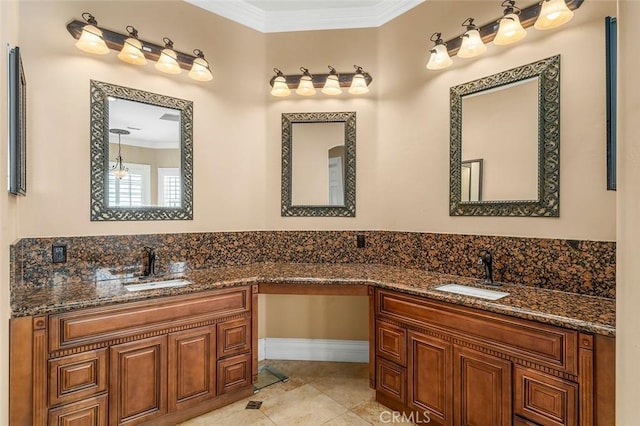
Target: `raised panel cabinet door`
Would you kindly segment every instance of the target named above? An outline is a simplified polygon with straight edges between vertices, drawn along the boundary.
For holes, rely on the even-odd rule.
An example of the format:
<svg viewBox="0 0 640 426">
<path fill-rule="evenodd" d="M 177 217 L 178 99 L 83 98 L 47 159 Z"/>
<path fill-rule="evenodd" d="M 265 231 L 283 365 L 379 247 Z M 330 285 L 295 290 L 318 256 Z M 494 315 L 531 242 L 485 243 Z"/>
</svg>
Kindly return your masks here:
<svg viewBox="0 0 640 426">
<path fill-rule="evenodd" d="M 98 349 L 49 360 L 48 364 L 49 374 L 49 405 L 53 406 L 77 401 L 107 391 L 107 360 L 106 349 Z"/>
<path fill-rule="evenodd" d="M 414 332 L 408 332 L 408 406 L 422 412 L 428 413 L 430 419 L 435 423 L 449 426 L 453 424 L 453 347 L 451 343 L 438 338 Z"/>
<path fill-rule="evenodd" d="M 113 346 L 110 349 L 110 390 L 109 403 L 110 425 L 134 425 L 151 420 L 167 413 L 167 336 L 158 336 Z"/>
<path fill-rule="evenodd" d="M 215 326 L 210 326 L 169 334 L 168 339 L 168 363 L 169 367 L 168 378 L 168 397 L 169 411 L 173 411 L 191 406 L 214 397 L 216 392 L 215 378 L 216 362 L 216 346 L 215 342 L 216 330 Z"/>
<path fill-rule="evenodd" d="M 464 348 L 454 347 L 454 424 L 462 426 L 510 426 L 512 422 L 512 409 L 511 362 L 499 358 Z"/>
<path fill-rule="evenodd" d="M 69 404 L 53 409 L 49 410 L 48 423 L 51 426 L 107 426 L 107 394 L 98 396 L 78 402 Z"/>
<path fill-rule="evenodd" d="M 406 366 L 406 354 L 407 344 L 406 329 L 382 322 L 376 322 L 376 354 L 403 366 Z"/>
<path fill-rule="evenodd" d="M 406 388 L 407 384 L 406 369 L 403 367 L 380 358 L 376 358 L 376 390 L 385 395 L 404 405 L 406 404 Z"/>
<path fill-rule="evenodd" d="M 251 349 L 251 318 L 240 318 L 242 319 L 233 320 L 220 323 L 217 326 L 217 354 L 218 358 L 222 358 L 248 351 Z"/>
<path fill-rule="evenodd" d="M 217 373 L 217 385 L 218 395 L 229 393 L 234 391 L 251 385 L 252 381 L 251 354 L 245 354 L 217 361 L 218 362 Z"/>
</svg>

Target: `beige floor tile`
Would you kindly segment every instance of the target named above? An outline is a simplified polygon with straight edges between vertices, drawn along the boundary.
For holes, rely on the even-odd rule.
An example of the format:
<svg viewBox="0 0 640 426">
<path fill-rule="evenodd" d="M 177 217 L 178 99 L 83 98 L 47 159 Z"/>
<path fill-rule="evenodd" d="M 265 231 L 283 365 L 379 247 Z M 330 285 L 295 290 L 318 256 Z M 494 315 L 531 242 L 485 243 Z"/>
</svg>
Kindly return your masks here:
<svg viewBox="0 0 640 426">
<path fill-rule="evenodd" d="M 335 377 L 331 376 L 314 379 L 310 384 L 334 400 L 348 408 L 352 408 L 371 400 L 372 394 L 369 388 L 369 382 L 368 378 Z"/>
<path fill-rule="evenodd" d="M 413 424 L 410 420 L 402 417 L 397 413 L 394 419 L 394 411 L 374 400 L 371 400 L 350 410 L 370 424 L 376 426 L 393 424 L 394 425 L 402 424 L 407 425 Z"/>
<path fill-rule="evenodd" d="M 220 418 L 208 419 L 206 418 L 197 420 L 199 421 L 192 426 L 201 426 L 205 425 L 212 426 L 237 426 L 244 425 L 267 426 L 275 426 L 275 423 L 268 418 L 259 410 L 255 410 L 251 409 L 233 413 L 225 417 Z"/>
<path fill-rule="evenodd" d="M 275 398 L 267 400 L 263 403 L 261 410 L 268 418 L 278 425 L 285 426 L 303 425 L 306 426 L 321 425 L 326 422 L 347 412 L 347 408 L 339 404 L 317 389 L 310 385 L 306 384 L 283 394 Z"/>
<path fill-rule="evenodd" d="M 325 426 L 367 426 L 371 424 L 354 413 L 350 411 L 346 413 L 327 422 L 322 425 Z"/>
</svg>

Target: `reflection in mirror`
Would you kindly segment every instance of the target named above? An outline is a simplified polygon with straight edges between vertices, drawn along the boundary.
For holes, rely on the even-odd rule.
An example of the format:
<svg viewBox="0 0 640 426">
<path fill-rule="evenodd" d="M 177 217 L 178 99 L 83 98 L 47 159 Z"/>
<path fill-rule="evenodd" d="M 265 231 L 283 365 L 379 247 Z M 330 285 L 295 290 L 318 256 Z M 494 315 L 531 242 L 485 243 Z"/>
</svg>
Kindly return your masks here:
<svg viewBox="0 0 640 426">
<path fill-rule="evenodd" d="M 179 99 L 91 80 L 91 220 L 192 220 L 192 116 L 193 106 L 191 101 Z"/>
<path fill-rule="evenodd" d="M 559 55 L 451 88 L 451 120 L 450 215 L 519 216 L 559 216 L 559 125 L 560 121 L 559 98 Z"/>
<path fill-rule="evenodd" d="M 355 159 L 356 119 L 355 112 L 340 112 L 338 113 L 286 113 L 282 115 L 282 216 L 355 216 Z"/>
</svg>

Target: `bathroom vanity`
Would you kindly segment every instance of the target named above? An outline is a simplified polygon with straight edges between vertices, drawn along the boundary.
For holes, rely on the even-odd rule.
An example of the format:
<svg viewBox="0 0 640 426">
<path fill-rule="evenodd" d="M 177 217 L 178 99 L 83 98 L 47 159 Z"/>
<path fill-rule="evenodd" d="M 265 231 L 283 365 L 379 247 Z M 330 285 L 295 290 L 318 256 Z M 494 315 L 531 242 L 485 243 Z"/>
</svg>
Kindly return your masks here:
<svg viewBox="0 0 640 426">
<path fill-rule="evenodd" d="M 184 277 L 191 285 L 134 292 L 126 291 L 126 281 L 65 283 L 65 292 L 53 285 L 14 293 L 14 316 L 11 321 L 11 424 L 102 425 L 174 424 L 251 395 L 257 375 L 258 294 L 300 294 L 369 295 L 370 383 L 379 402 L 409 415 L 429 417 L 431 424 L 532 425 L 613 425 L 615 321 L 615 301 L 518 285 L 505 285 L 501 289 L 509 295 L 495 302 L 438 291 L 436 287 L 453 282 L 482 288 L 476 279 L 381 265 L 290 264 L 266 263 L 189 272 Z"/>
</svg>

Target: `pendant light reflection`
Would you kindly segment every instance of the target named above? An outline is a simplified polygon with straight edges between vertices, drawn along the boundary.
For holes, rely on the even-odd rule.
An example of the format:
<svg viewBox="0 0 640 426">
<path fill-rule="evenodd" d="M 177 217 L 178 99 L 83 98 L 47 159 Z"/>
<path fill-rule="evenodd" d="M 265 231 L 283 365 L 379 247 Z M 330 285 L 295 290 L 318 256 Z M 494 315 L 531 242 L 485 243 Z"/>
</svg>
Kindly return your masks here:
<svg viewBox="0 0 640 426">
<path fill-rule="evenodd" d="M 572 19 L 574 13 L 567 6 L 564 0 L 543 0 L 540 12 L 538 18 L 534 24 L 534 28 L 541 30 L 553 29 L 562 25 Z"/>
<path fill-rule="evenodd" d="M 205 59 L 204 54 L 200 49 L 196 49 L 192 52 L 197 56 L 193 61 L 192 67 L 188 74 L 188 76 L 194 80 L 199 81 L 209 81 L 213 79 L 213 77 L 208 63 Z"/>
<path fill-rule="evenodd" d="M 506 45 L 514 43 L 525 37 L 527 33 L 520 23 L 519 15 L 521 11 L 519 8 L 515 7 L 515 0 L 505 0 L 501 6 L 504 7 L 504 16 L 499 21 L 499 29 L 493 41 L 495 45 Z"/>
<path fill-rule="evenodd" d="M 349 93 L 358 95 L 361 94 L 365 94 L 369 92 L 369 89 L 366 82 L 365 73 L 361 67 L 357 65 L 354 65 L 356 72 L 353 77 L 351 85 L 348 90 Z"/>
<path fill-rule="evenodd" d="M 435 45 L 430 51 L 431 54 L 427 65 L 426 66 L 427 69 L 434 70 L 442 69 L 450 66 L 453 62 L 449 55 L 445 44 L 441 37 L 442 33 L 436 32 L 429 39 L 435 43 Z"/>
<path fill-rule="evenodd" d="M 457 54 L 458 57 L 465 58 L 471 58 L 482 54 L 488 49 L 482 40 L 477 26 L 473 24 L 474 18 L 467 18 L 462 24 L 462 26 L 466 26 L 466 31 L 462 37 L 462 43 L 460 49 Z"/>
<path fill-rule="evenodd" d="M 94 16 L 86 12 L 81 15 L 82 17 L 87 23 L 82 30 L 81 36 L 75 44 L 79 49 L 92 54 L 108 54 L 109 50 L 102 36 L 102 31 L 97 28 L 97 22 Z"/>
<path fill-rule="evenodd" d="M 173 48 L 173 41 L 165 36 L 162 41 L 165 43 L 165 48 L 161 52 L 155 66 L 156 70 L 170 74 L 180 74 L 182 71 L 177 61 L 177 55 Z"/>
<path fill-rule="evenodd" d="M 304 72 L 300 79 L 298 87 L 296 90 L 296 94 L 303 96 L 310 96 L 315 94 L 316 92 L 315 88 L 313 84 L 313 78 L 308 69 L 300 66 L 300 71 Z"/>
<path fill-rule="evenodd" d="M 121 153 L 121 135 L 127 135 L 131 133 L 127 130 L 123 129 L 109 129 L 110 133 L 117 134 L 118 136 L 118 153 L 115 164 L 110 168 L 111 173 L 119 179 L 121 179 L 128 175 L 128 169 L 124 165 Z"/>
<path fill-rule="evenodd" d="M 136 65 L 145 65 L 147 61 L 142 50 L 142 43 L 138 39 L 138 31 L 132 26 L 127 26 L 126 29 L 130 37 L 126 39 L 120 52 L 117 56 L 119 59 L 125 62 Z"/>
<path fill-rule="evenodd" d="M 342 93 L 342 89 L 340 88 L 339 79 L 337 72 L 332 66 L 328 66 L 330 72 L 321 91 L 325 94 L 330 95 L 339 95 Z"/>
<path fill-rule="evenodd" d="M 284 97 L 289 96 L 291 92 L 286 81 L 286 76 L 277 67 L 272 70 L 277 74 L 272 80 L 273 84 L 272 85 L 272 89 L 270 94 L 277 97 Z"/>
</svg>

